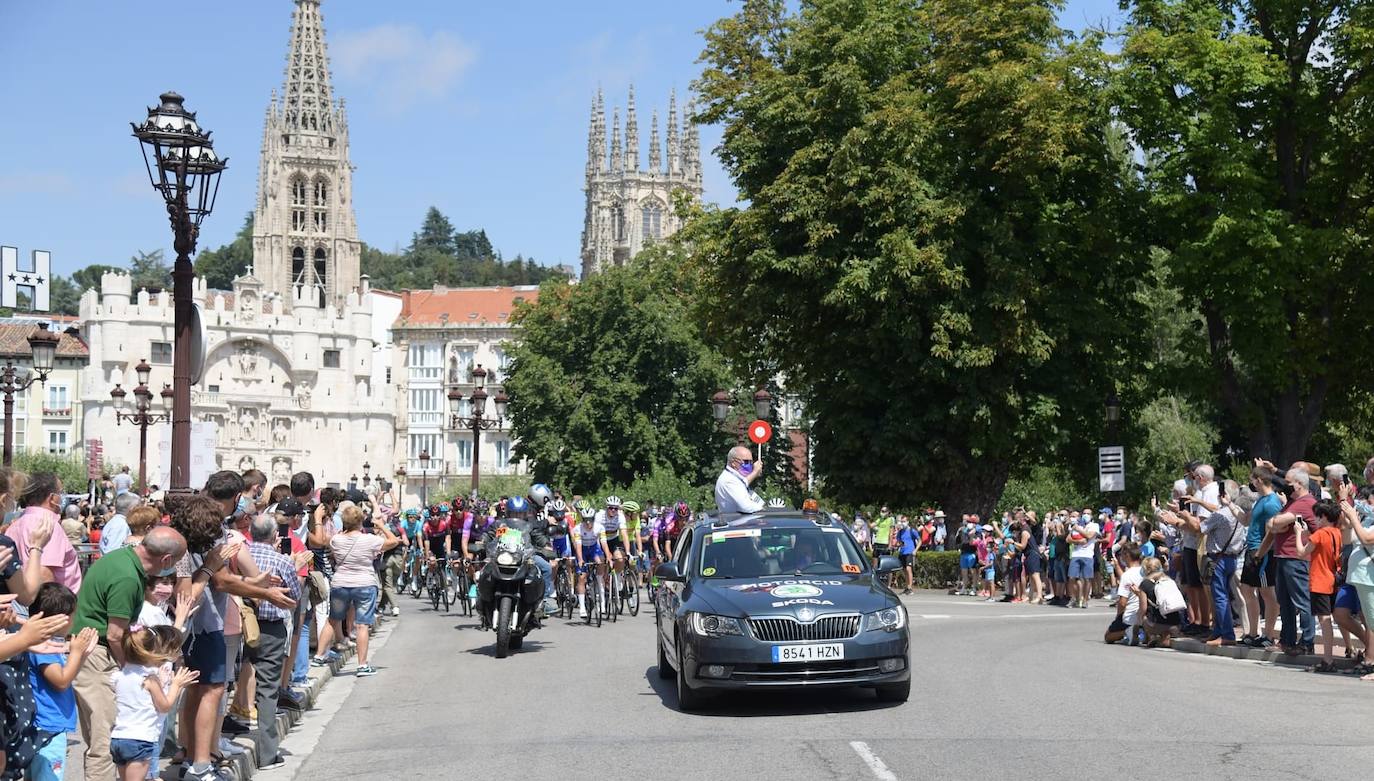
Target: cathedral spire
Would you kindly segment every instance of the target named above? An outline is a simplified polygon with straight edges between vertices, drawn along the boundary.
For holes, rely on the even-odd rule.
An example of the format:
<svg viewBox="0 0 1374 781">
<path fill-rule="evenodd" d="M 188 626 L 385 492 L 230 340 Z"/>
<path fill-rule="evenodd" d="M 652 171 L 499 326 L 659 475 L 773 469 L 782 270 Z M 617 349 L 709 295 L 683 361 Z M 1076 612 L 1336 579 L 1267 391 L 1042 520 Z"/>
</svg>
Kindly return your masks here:
<svg viewBox="0 0 1374 781">
<path fill-rule="evenodd" d="M 588 152 L 587 172 L 589 176 L 594 175 L 603 169 L 605 161 L 605 126 L 604 105 L 601 91 L 599 88 L 592 103 L 589 127 Z"/>
<path fill-rule="evenodd" d="M 680 152 L 678 119 L 675 88 L 670 94 L 667 124 L 667 173 L 671 175 L 678 173 L 680 169 Z"/>
<path fill-rule="evenodd" d="M 633 85 L 630 84 L 627 110 L 625 138 L 625 169 L 632 171 L 638 171 L 640 166 L 638 131 Z"/>
<path fill-rule="evenodd" d="M 684 173 L 688 180 L 699 183 L 701 179 L 700 146 L 698 125 L 693 118 L 695 114 L 695 104 L 690 102 L 684 112 L 684 122 L 683 163 Z"/>
<path fill-rule="evenodd" d="M 283 91 L 284 124 L 286 129 L 293 132 L 329 134 L 333 132 L 334 116 L 330 75 L 320 11 L 320 0 L 296 0 Z"/>
<path fill-rule="evenodd" d="M 611 154 L 610 167 L 612 171 L 619 171 L 623 170 L 623 162 L 620 129 L 619 109 L 616 107 L 613 112 L 611 143 Z"/>
<path fill-rule="evenodd" d="M 649 153 L 648 170 L 651 172 L 659 172 L 661 168 L 661 152 L 658 126 L 659 124 L 656 108 L 652 113 L 651 118 L 651 126 L 649 146 Z"/>
</svg>

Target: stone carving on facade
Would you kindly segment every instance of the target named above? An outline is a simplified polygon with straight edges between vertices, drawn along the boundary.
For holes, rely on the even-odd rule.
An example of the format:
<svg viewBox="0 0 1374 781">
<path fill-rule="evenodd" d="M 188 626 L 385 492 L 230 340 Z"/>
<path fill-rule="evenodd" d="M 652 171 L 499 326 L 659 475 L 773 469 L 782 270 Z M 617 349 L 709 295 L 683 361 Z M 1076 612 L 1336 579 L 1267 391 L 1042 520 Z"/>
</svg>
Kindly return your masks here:
<svg viewBox="0 0 1374 781">
<path fill-rule="evenodd" d="M 272 462 L 272 478 L 275 483 L 289 483 L 292 473 L 292 464 L 291 459 L 284 457 L 275 457 Z"/>
<path fill-rule="evenodd" d="M 252 456 L 248 455 L 244 455 L 239 462 L 239 471 L 244 472 L 255 468 L 255 462 Z"/>
<path fill-rule="evenodd" d="M 253 323 L 260 308 L 256 292 L 249 290 L 243 290 L 239 297 L 239 315 L 242 322 L 249 323 Z M 252 270 L 250 265 L 247 274 L 251 276 Z"/>
<path fill-rule="evenodd" d="M 256 378 L 259 357 L 257 347 L 251 343 L 244 343 L 239 346 L 237 357 L 239 368 L 243 376 L 247 378 Z"/>
<path fill-rule="evenodd" d="M 239 414 L 238 420 L 240 441 L 249 442 L 257 441 L 258 437 L 257 427 L 258 421 L 256 411 L 250 408 L 243 408 Z"/>
<path fill-rule="evenodd" d="M 214 424 L 216 428 L 216 439 L 217 445 L 222 447 L 226 445 L 226 429 L 223 416 L 216 414 L 209 414 L 204 417 L 206 421 Z"/>
<path fill-rule="evenodd" d="M 460 375 L 458 360 L 456 353 L 450 356 L 448 374 L 448 382 L 451 384 L 457 384 L 462 382 Z"/>
<path fill-rule="evenodd" d="M 298 405 L 301 409 L 310 409 L 312 390 L 309 381 L 302 381 L 296 393 L 296 397 Z"/>
<path fill-rule="evenodd" d="M 289 424 L 285 418 L 275 418 L 272 425 L 272 438 L 274 447 L 281 448 L 287 447 L 289 443 Z"/>
</svg>

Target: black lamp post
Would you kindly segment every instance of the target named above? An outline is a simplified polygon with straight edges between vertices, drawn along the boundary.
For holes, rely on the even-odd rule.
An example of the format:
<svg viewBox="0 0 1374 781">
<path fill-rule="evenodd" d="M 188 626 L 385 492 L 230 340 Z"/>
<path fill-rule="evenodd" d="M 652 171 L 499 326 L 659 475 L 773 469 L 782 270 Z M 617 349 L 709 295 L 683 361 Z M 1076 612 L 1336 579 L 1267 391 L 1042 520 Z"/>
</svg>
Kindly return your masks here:
<svg viewBox="0 0 1374 781">
<path fill-rule="evenodd" d="M 427 449 L 423 449 L 418 457 L 421 465 L 422 483 L 422 506 L 428 506 L 427 497 L 427 478 L 428 468 L 431 457 Z"/>
<path fill-rule="evenodd" d="M 34 382 L 45 383 L 53 367 L 60 336 L 48 330 L 46 323 L 39 323 L 28 338 L 32 356 L 33 369 L 16 366 L 9 360 L 0 372 L 0 391 L 4 398 L 4 423 L 3 466 L 11 467 L 13 454 L 13 404 L 14 394 L 28 389 Z"/>
<path fill-rule="evenodd" d="M 1114 439 L 1116 435 L 1116 431 L 1120 417 L 1121 405 L 1119 400 L 1114 391 L 1109 393 L 1104 403 L 1104 414 L 1108 427 L 1109 437 Z"/>
<path fill-rule="evenodd" d="M 159 413 L 152 412 L 152 394 L 148 386 L 152 367 L 144 359 L 135 368 L 139 385 L 133 390 L 135 405 L 132 412 L 124 412 L 127 393 L 118 383 L 110 394 L 115 408 L 117 425 L 123 421 L 128 421 L 140 428 L 140 449 L 138 490 L 141 495 L 146 495 L 147 430 L 149 426 L 168 420 L 171 416 L 175 394 L 171 387 L 165 384 L 160 394 L 163 412 Z"/>
<path fill-rule="evenodd" d="M 227 159 L 221 160 L 214 153 L 209 131 L 200 129 L 195 113 L 185 110 L 181 96 L 173 91 L 160 95 L 160 106 L 149 108 L 145 123 L 130 125 L 140 142 L 151 184 L 163 196 L 174 235 L 174 248 L 177 254 L 173 269 L 174 335 L 172 428 L 170 491 L 190 492 L 191 374 L 192 321 L 194 317 L 192 295 L 194 273 L 190 257 L 195 251 L 200 223 L 213 209 L 221 173 L 227 166 Z"/>
<path fill-rule="evenodd" d="M 396 467 L 395 472 L 396 479 L 399 485 L 400 494 L 398 501 L 403 504 L 405 493 L 405 482 L 407 471 L 404 464 L 401 464 Z"/>
<path fill-rule="evenodd" d="M 730 430 L 727 420 L 733 405 L 733 397 L 724 390 L 717 390 L 710 398 L 713 415 L 722 432 Z M 759 388 L 752 397 L 756 419 L 765 420 L 770 416 L 772 399 L 770 394 L 765 388 Z M 743 442 L 745 423 L 744 419 L 740 418 L 735 421 L 735 431 L 738 442 Z"/>
<path fill-rule="evenodd" d="M 468 429 L 472 431 L 472 455 L 471 488 L 475 496 L 479 486 L 479 460 L 480 432 L 501 426 L 507 414 L 509 399 L 503 389 L 498 389 L 494 398 L 495 417 L 485 417 L 485 406 L 488 396 L 485 385 L 488 372 L 479 364 L 472 373 L 475 388 L 470 398 L 472 415 L 462 417 L 459 413 L 462 394 L 455 388 L 451 388 L 447 395 L 450 409 L 450 428 L 456 430 Z"/>
<path fill-rule="evenodd" d="M 363 465 L 363 472 L 362 483 L 365 488 L 371 484 L 370 467 L 370 463 L 365 461 Z"/>
</svg>

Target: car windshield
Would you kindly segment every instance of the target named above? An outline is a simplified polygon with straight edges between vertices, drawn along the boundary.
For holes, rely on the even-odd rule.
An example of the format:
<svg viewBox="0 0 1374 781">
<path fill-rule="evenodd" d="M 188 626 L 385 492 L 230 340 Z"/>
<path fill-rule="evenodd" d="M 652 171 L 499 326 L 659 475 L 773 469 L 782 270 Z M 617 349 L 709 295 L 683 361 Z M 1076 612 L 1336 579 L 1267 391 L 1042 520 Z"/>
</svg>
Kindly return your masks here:
<svg viewBox="0 0 1374 781">
<path fill-rule="evenodd" d="M 750 578 L 784 574 L 858 574 L 868 569 L 867 561 L 846 533 L 838 527 L 812 527 L 793 528 L 748 528 L 708 531 L 701 547 L 699 572 L 701 576 L 711 578 Z"/>
</svg>

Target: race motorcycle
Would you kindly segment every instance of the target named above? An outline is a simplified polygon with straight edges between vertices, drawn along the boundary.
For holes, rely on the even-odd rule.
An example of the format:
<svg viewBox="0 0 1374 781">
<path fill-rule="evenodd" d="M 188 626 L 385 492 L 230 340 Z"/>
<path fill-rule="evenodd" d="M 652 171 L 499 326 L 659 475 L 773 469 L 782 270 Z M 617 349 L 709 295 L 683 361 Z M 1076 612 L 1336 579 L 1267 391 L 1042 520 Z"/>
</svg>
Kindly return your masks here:
<svg viewBox="0 0 1374 781">
<path fill-rule="evenodd" d="M 543 592 L 542 576 L 533 562 L 534 550 L 525 531 L 504 527 L 497 532 L 494 549 L 488 550 L 485 564 L 478 578 L 478 609 L 483 629 L 494 629 L 497 636 L 495 654 L 496 658 L 505 658 L 510 651 L 521 648 L 525 634 L 540 626 L 536 615 Z"/>
</svg>

